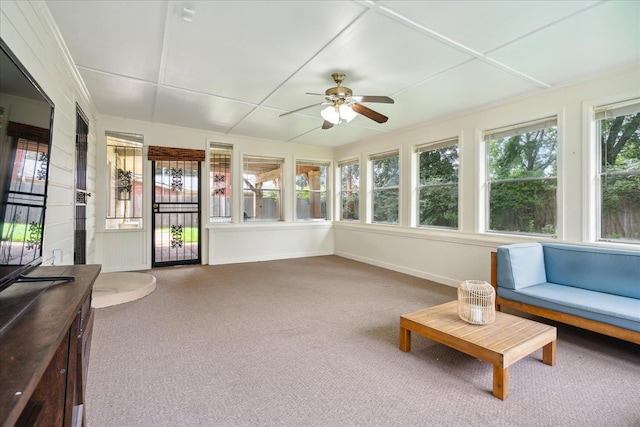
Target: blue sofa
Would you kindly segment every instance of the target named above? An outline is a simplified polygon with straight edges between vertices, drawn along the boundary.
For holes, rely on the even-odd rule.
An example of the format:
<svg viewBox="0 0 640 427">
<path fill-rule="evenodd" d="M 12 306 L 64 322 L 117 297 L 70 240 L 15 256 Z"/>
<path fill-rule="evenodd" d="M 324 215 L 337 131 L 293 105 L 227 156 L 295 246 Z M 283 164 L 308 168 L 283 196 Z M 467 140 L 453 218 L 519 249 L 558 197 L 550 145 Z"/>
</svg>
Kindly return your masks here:
<svg viewBox="0 0 640 427">
<path fill-rule="evenodd" d="M 640 344 L 640 251 L 555 243 L 521 243 L 497 247 L 497 252 L 492 253 L 492 281 L 496 291 L 496 308 L 508 307 Z"/>
</svg>

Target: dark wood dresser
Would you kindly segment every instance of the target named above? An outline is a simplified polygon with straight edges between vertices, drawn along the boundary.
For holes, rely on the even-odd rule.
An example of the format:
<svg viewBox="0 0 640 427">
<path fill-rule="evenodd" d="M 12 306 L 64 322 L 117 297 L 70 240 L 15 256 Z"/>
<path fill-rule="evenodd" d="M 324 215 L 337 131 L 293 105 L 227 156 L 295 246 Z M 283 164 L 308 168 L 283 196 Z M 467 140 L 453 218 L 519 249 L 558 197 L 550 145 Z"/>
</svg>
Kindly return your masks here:
<svg viewBox="0 0 640 427">
<path fill-rule="evenodd" d="M 28 276 L 46 277 L 57 276 L 72 276 L 74 281 L 51 281 L 14 284 L 0 293 L 0 426 L 85 426 L 85 414 L 84 397 L 94 315 L 94 311 L 91 307 L 91 297 L 93 285 L 101 269 L 101 265 L 40 266 Z"/>
</svg>

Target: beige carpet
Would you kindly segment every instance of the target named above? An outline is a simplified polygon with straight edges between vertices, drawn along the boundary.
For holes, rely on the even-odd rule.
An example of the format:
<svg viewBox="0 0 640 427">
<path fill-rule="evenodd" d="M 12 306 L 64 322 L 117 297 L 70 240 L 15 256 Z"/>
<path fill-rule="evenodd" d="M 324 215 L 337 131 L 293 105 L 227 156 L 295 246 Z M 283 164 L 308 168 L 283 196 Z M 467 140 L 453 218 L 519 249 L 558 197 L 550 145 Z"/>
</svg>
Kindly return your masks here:
<svg viewBox="0 0 640 427">
<path fill-rule="evenodd" d="M 150 271 L 157 279 L 157 291 L 138 301 L 97 310 L 87 390 L 87 417 L 89 426 L 390 426 L 442 425 L 561 426 L 640 426 L 640 346 L 560 325 L 556 367 L 542 364 L 540 350 L 510 367 L 510 395 L 504 402 L 491 395 L 492 373 L 491 365 L 415 335 L 411 353 L 398 350 L 398 322 L 401 314 L 455 299 L 456 289 L 334 256 L 266 262 L 216 266 L 174 267 Z"/>
</svg>

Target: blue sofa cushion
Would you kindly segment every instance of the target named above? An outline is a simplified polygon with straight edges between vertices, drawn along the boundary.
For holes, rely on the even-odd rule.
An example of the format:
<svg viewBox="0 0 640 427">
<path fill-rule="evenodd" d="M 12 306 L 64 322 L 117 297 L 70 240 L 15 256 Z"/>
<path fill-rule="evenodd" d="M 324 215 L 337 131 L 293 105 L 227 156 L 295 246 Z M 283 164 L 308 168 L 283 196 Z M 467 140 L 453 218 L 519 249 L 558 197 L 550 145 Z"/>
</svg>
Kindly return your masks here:
<svg viewBox="0 0 640 427">
<path fill-rule="evenodd" d="M 546 283 L 544 284 L 530 287 L 520 290 L 515 290 L 503 288 L 498 288 L 498 295 L 503 298 L 536 306 L 559 312 L 577 316 L 635 331 L 640 333 L 640 313 L 638 309 L 638 300 L 631 298 L 623 297 L 567 286 Z M 597 300 L 596 306 L 592 305 Z"/>
<path fill-rule="evenodd" d="M 511 289 L 520 289 L 530 286 L 547 282 L 542 245 L 539 243 L 534 242 L 532 243 L 521 243 L 498 247 L 497 250 L 497 282 L 499 286 Z"/>
<path fill-rule="evenodd" d="M 558 284 L 632 298 L 640 300 L 640 251 L 623 250 L 556 243 L 543 243 L 544 263 L 546 271 L 546 281 Z M 640 301 L 636 301 L 638 310 L 640 311 Z"/>
</svg>

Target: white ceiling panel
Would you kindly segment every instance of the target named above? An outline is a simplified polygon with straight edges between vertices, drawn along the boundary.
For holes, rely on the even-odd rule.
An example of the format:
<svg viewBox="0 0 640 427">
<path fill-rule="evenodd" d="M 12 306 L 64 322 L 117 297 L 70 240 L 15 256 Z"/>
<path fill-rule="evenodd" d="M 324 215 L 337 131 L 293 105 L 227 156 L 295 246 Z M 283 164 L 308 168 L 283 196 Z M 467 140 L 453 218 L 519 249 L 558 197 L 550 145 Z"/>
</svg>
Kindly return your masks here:
<svg viewBox="0 0 640 427">
<path fill-rule="evenodd" d="M 227 132 L 253 109 L 253 105 L 232 101 L 227 99 L 164 87 L 158 91 L 154 117 L 155 122 L 170 124 L 225 133 Z"/>
<path fill-rule="evenodd" d="M 279 117 L 280 111 L 263 107 L 255 110 L 230 132 L 236 134 L 282 141 L 287 141 L 321 126 L 323 121 L 319 116 L 301 116 L 295 117 L 291 115 Z"/>
<path fill-rule="evenodd" d="M 115 1 L 63 1 L 58 0 L 46 2 L 77 65 L 116 74 L 157 82 L 160 65 L 167 2 L 146 0 L 142 1 Z"/>
<path fill-rule="evenodd" d="M 373 129 L 354 126 L 352 125 L 338 125 L 330 129 L 324 130 L 319 127 L 312 131 L 291 140 L 291 142 L 314 145 L 318 145 L 326 147 L 336 147 L 344 144 L 344 141 L 354 141 L 368 138 L 380 135 L 388 132 L 388 130 L 383 130 L 377 131 Z"/>
<path fill-rule="evenodd" d="M 506 1 L 502 0 L 490 1 L 459 1 L 382 1 L 381 5 L 394 13 L 398 13 L 439 34 L 481 53 L 485 53 L 556 21 L 597 3 L 597 1 L 550 1 L 532 0 Z"/>
<path fill-rule="evenodd" d="M 325 43 L 365 9 L 354 2 L 237 1 L 197 2 L 194 22 L 185 22 L 176 15 L 170 19 L 171 36 L 167 48 L 167 63 L 164 82 L 171 85 L 255 103 L 259 103 L 323 47 Z"/>
<path fill-rule="evenodd" d="M 478 107 L 502 99 L 535 90 L 537 86 L 530 82 L 517 77 L 484 61 L 474 60 L 413 88 L 397 96 L 397 103 L 403 105 L 402 113 L 396 117 L 397 126 L 405 127 L 417 122 L 425 121 Z"/>
<path fill-rule="evenodd" d="M 580 0 L 568 1 L 518 0 L 436 1 L 316 0 L 294 1 L 73 1 L 45 0 L 77 65 L 99 113 L 239 135 L 330 146 L 341 145 L 472 109 L 601 71 L 640 62 L 640 1 L 610 1 Z M 324 92 L 335 85 L 330 74 L 337 72 L 347 74 L 343 85 L 352 89 L 355 95 L 385 95 L 396 99 L 394 104 L 364 103 L 390 119 L 382 125 L 361 116 L 323 131 L 319 105 L 281 118 L 279 114 L 324 101 Z M 184 7 L 194 7 L 193 21 L 183 20 Z M 305 92 L 321 93 L 315 97 Z"/>
<path fill-rule="evenodd" d="M 81 70 L 81 75 L 93 100 L 98 111 L 102 114 L 110 115 L 146 121 L 152 121 L 153 115 L 153 111 L 156 89 L 155 85 L 137 80 L 123 78 L 106 74 L 93 72 L 85 70 Z"/>
<path fill-rule="evenodd" d="M 267 105 L 284 109 L 294 109 L 313 102 L 313 98 L 304 95 L 305 92 L 322 92 L 335 85 L 329 75 L 334 72 L 344 72 L 347 77 L 343 85 L 349 87 L 358 95 L 389 95 L 440 72 L 454 65 L 470 59 L 471 56 L 450 47 L 406 26 L 375 13 L 368 13 L 339 36 L 267 101 Z M 319 86 L 305 87 L 307 75 L 326 76 L 326 80 Z M 290 103 L 291 99 L 297 100 L 295 106 Z"/>
<path fill-rule="evenodd" d="M 568 20 L 558 23 L 492 53 L 490 57 L 530 75 L 553 84 L 557 84 L 579 76 L 609 69 L 640 61 L 640 1 L 613 1 L 600 4 Z"/>
</svg>

